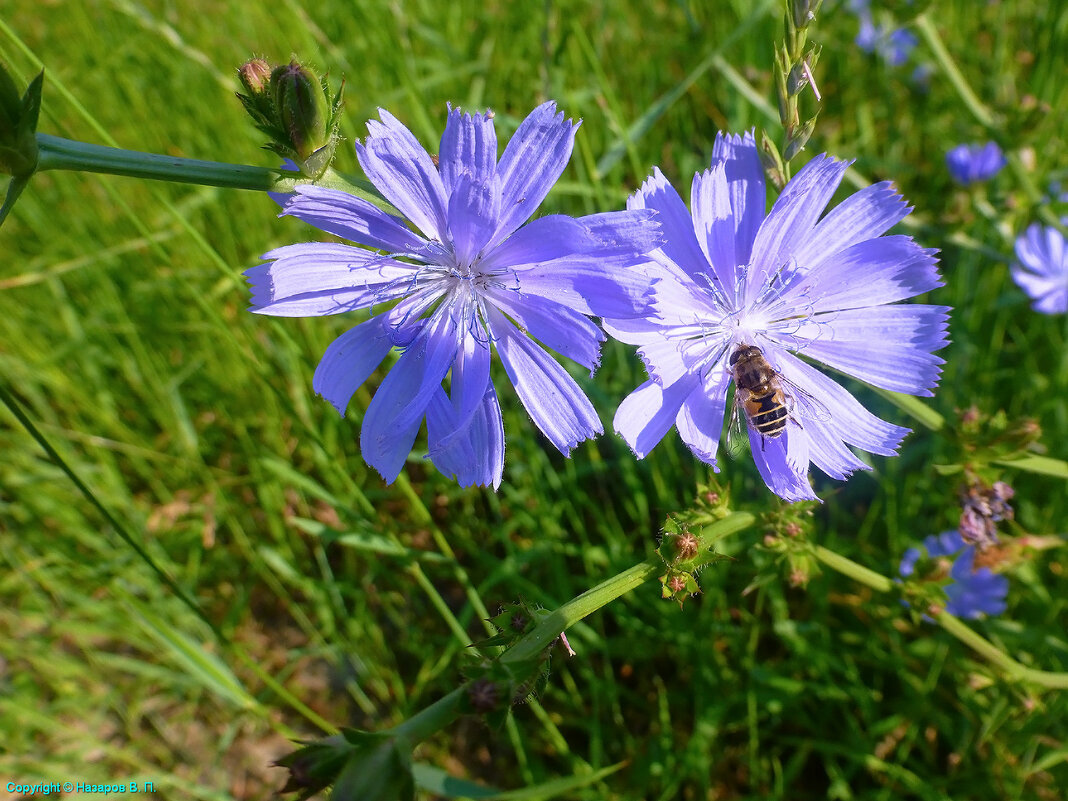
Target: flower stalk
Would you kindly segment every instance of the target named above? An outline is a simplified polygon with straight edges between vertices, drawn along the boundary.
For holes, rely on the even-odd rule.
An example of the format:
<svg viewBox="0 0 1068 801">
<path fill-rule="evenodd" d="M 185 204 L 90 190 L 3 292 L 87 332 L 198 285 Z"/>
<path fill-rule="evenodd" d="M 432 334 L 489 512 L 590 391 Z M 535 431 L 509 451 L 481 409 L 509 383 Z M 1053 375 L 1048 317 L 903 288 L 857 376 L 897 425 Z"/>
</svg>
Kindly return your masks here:
<svg viewBox="0 0 1068 801">
<path fill-rule="evenodd" d="M 1068 689 L 1068 673 L 1049 672 L 1024 666 L 952 615 L 942 612 L 934 619 L 944 630 L 978 653 L 1012 680 L 1028 682 L 1051 689 Z M 853 561 L 829 549 L 816 545 L 811 547 L 813 555 L 826 566 L 880 592 L 889 592 L 897 586 L 892 580 Z"/>
<path fill-rule="evenodd" d="M 39 151 L 37 170 L 72 170 L 245 190 L 292 193 L 297 185 L 311 183 L 308 179 L 296 177 L 279 169 L 167 156 L 104 146 L 38 133 L 37 140 Z M 332 170 L 328 170 L 315 184 L 372 198 L 380 203 L 380 196 L 368 181 L 344 176 Z"/>
<path fill-rule="evenodd" d="M 940 67 L 970 113 L 987 131 L 996 140 L 1002 132 L 1002 127 L 997 116 L 975 93 L 945 45 L 934 24 L 924 12 L 915 18 L 914 24 Z M 1064 225 L 1048 206 L 1042 203 L 1042 193 L 1034 181 L 1017 153 L 1009 151 L 1005 154 L 1009 169 L 1035 209 L 1035 213 L 1047 224 L 1065 232 Z"/>
<path fill-rule="evenodd" d="M 808 46 L 808 30 L 823 0 L 787 0 L 784 18 L 784 39 L 776 48 L 774 56 L 775 66 L 775 83 L 778 111 L 784 134 L 781 149 L 775 145 L 765 129 L 763 133 L 760 148 L 761 161 L 771 181 L 781 190 L 790 179 L 791 175 L 789 164 L 804 148 L 812 134 L 822 103 L 822 98 L 814 77 L 813 70 L 819 58 L 821 48 L 817 45 Z M 799 97 L 805 86 L 810 86 L 817 103 L 816 111 L 802 122 Z"/>
</svg>

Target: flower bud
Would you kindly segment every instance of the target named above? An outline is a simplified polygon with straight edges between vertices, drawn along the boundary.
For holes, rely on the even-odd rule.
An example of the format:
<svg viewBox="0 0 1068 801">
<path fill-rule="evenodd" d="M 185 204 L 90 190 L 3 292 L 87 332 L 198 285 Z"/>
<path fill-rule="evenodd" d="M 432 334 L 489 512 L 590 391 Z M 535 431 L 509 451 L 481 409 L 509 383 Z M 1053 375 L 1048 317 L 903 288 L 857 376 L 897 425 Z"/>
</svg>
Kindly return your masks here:
<svg viewBox="0 0 1068 801">
<path fill-rule="evenodd" d="M 276 766 L 288 768 L 289 774 L 286 785 L 282 788 L 281 793 L 300 792 L 307 797 L 334 783 L 355 749 L 344 735 L 335 735 L 316 742 L 305 742 L 301 748 L 286 755 L 275 762 Z"/>
<path fill-rule="evenodd" d="M 25 92 L 20 96 L 17 86 L 4 67 L 0 66 L 0 172 L 19 177 L 28 177 L 35 171 L 38 159 L 38 149 L 36 134 L 43 80 L 43 71 L 31 81 Z"/>
<path fill-rule="evenodd" d="M 272 69 L 269 63 L 262 59 L 252 59 L 241 66 L 238 71 L 239 79 L 246 90 L 252 95 L 263 95 L 268 92 Z"/>
<path fill-rule="evenodd" d="M 288 135 L 291 145 L 301 159 L 306 159 L 331 141 L 328 123 L 330 116 L 330 105 L 322 85 L 314 72 L 292 60 L 289 65 L 275 67 L 270 79 L 275 103 L 281 125 Z"/>
<path fill-rule="evenodd" d="M 813 21 L 818 10 L 823 0 L 790 0 L 790 8 L 792 15 L 794 26 L 799 30 L 805 29 Z"/>
<path fill-rule="evenodd" d="M 501 703 L 501 694 L 496 683 L 490 679 L 483 677 L 472 681 L 467 688 L 468 699 L 474 712 L 482 714 L 495 710 Z"/>
<path fill-rule="evenodd" d="M 789 162 L 805 147 L 814 129 L 816 119 L 815 115 L 797 129 L 789 132 L 788 139 L 783 155 L 784 161 Z"/>
</svg>

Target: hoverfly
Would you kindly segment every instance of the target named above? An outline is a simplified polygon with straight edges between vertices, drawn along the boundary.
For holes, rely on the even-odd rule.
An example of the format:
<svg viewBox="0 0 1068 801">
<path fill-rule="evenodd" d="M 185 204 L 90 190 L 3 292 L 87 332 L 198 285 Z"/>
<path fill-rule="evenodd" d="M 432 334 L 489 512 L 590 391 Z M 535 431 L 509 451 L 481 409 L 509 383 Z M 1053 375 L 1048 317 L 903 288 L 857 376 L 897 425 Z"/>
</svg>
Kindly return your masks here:
<svg viewBox="0 0 1068 801">
<path fill-rule="evenodd" d="M 772 367 L 757 346 L 742 344 L 735 348 L 727 363 L 732 372 L 735 388 L 730 421 L 727 434 L 727 450 L 734 458 L 745 450 L 748 443 L 747 423 L 763 438 L 777 438 L 783 434 L 789 419 L 796 419 L 795 415 L 823 421 L 831 417 L 823 405 L 806 392 L 785 378 Z"/>
</svg>

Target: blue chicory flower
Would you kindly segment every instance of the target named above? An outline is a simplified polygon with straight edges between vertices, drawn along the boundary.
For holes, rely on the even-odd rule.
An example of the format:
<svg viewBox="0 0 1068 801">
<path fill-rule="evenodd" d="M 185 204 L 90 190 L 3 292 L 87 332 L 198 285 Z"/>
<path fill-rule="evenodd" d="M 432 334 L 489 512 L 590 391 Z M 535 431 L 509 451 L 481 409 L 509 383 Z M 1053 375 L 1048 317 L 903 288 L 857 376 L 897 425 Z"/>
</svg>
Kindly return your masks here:
<svg viewBox="0 0 1068 801">
<path fill-rule="evenodd" d="M 899 67 L 907 62 L 912 52 L 918 44 L 918 39 L 915 34 L 905 28 L 899 28 L 892 31 L 882 44 L 880 52 L 891 67 Z"/>
<path fill-rule="evenodd" d="M 606 319 L 607 332 L 638 348 L 651 378 L 623 401 L 615 416 L 614 427 L 641 459 L 675 426 L 692 453 L 718 470 L 717 455 L 729 388 L 734 379 L 731 359 L 742 344 L 758 347 L 787 397 L 788 418 L 778 434 L 766 436 L 748 422 L 748 440 L 759 472 L 769 488 L 788 501 L 816 498 L 806 476 L 810 462 L 834 478 L 843 479 L 856 469 L 869 469 L 846 445 L 883 455 L 892 455 L 908 430 L 872 416 L 845 388 L 794 353 L 891 391 L 930 396 L 943 361 L 932 354 L 946 344 L 947 306 L 891 304 L 941 286 L 933 250 L 922 249 L 908 236 L 882 236 L 911 211 L 888 181 L 862 189 L 821 217 L 849 165 L 825 155 L 814 157 L 787 185 L 767 215 L 764 177 L 753 134 L 717 136 L 710 169 L 694 176 L 691 194 L 692 214 L 658 169 L 628 201 L 629 210 L 656 209 L 667 241 L 646 268 L 654 282 L 655 314 L 641 320 Z"/>
<path fill-rule="evenodd" d="M 1012 267 L 1012 274 L 1015 281 L 1033 300 L 1032 306 L 1034 310 L 1048 314 L 1068 312 L 1068 247 L 1064 236 L 1057 228 L 1034 223 L 1016 240 L 1015 251 L 1019 262 Z"/>
<path fill-rule="evenodd" d="M 991 141 L 983 145 L 973 145 L 961 144 L 946 153 L 946 163 L 952 179 L 965 186 L 990 179 L 1006 165 L 1007 161 L 1001 149 L 996 143 Z"/>
<path fill-rule="evenodd" d="M 892 67 L 902 66 L 908 59 L 918 43 L 918 37 L 906 28 L 889 29 L 884 23 L 876 24 L 869 3 L 865 0 L 854 0 L 848 4 L 848 9 L 858 17 L 859 27 L 854 42 L 858 48 L 867 53 L 877 53 Z"/>
<path fill-rule="evenodd" d="M 328 347 L 314 374 L 313 388 L 344 414 L 352 396 L 395 347 L 403 352 L 379 386 L 362 420 L 360 443 L 364 459 L 390 483 L 398 476 L 426 417 L 430 460 L 462 485 L 500 485 L 503 470 L 504 438 L 500 404 L 490 376 L 491 350 L 496 350 L 524 407 L 555 447 L 564 453 L 603 430 L 592 404 L 571 376 L 544 350 L 549 347 L 593 371 L 604 334 L 588 316 L 631 317 L 648 311 L 649 281 L 632 267 L 662 241 L 653 211 L 635 210 L 575 218 L 552 214 L 522 225 L 533 214 L 568 164 L 578 126 L 549 103 L 537 107 L 521 124 L 499 159 L 492 113 L 468 115 L 450 107 L 436 163 L 408 129 L 384 109 L 368 125 L 369 137 L 355 148 L 363 171 L 385 198 L 414 226 L 351 194 L 306 184 L 286 199 L 283 213 L 363 246 L 318 242 L 283 246 L 264 255 L 268 262 L 245 272 L 252 286 L 252 312 L 281 316 L 323 316 L 375 306 L 372 316 L 343 334 Z"/>
<path fill-rule="evenodd" d="M 914 575 L 917 563 L 924 557 L 932 559 L 955 557 L 948 571 L 949 583 L 944 587 L 947 597 L 946 612 L 960 618 L 974 619 L 983 614 L 996 615 L 1005 611 L 1008 588 L 1008 581 L 1006 577 L 992 572 L 988 567 L 974 568 L 976 548 L 965 543 L 958 531 L 948 531 L 936 536 L 928 536 L 923 543 L 923 551 L 917 548 L 907 549 L 900 563 L 899 572 L 902 577 L 908 578 Z M 943 569 L 941 578 L 946 577 Z"/>
<path fill-rule="evenodd" d="M 871 17 L 870 14 L 862 13 L 860 17 L 860 27 L 854 41 L 857 47 L 867 53 L 873 53 L 885 35 L 885 31 L 882 26 L 876 26 Z"/>
</svg>

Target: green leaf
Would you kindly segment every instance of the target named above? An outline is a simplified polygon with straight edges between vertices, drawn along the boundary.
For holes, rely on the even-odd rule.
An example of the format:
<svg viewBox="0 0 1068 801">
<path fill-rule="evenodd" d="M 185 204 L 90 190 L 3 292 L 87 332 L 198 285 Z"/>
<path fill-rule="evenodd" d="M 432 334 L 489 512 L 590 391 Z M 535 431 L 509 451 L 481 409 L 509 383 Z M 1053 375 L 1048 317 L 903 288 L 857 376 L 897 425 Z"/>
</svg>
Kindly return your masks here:
<svg viewBox="0 0 1068 801">
<path fill-rule="evenodd" d="M 257 702 L 226 664 L 215 655 L 205 651 L 202 645 L 158 616 L 140 602 L 127 597 L 127 602 L 133 611 L 135 620 L 148 635 L 173 658 L 176 663 L 193 679 L 206 689 L 241 708 L 250 709 L 256 706 Z"/>
<path fill-rule="evenodd" d="M 887 399 L 922 425 L 931 430 L 936 431 L 940 430 L 945 426 L 945 421 L 941 414 L 928 406 L 917 397 L 874 387 L 875 391 Z"/>
<path fill-rule="evenodd" d="M 2 207 L 0 207 L 0 227 L 2 225 L 14 204 L 22 192 L 29 182 L 29 176 L 25 177 L 12 177 L 10 181 L 5 199 Z"/>
<path fill-rule="evenodd" d="M 412 745 L 404 738 L 397 738 L 387 733 L 360 732 L 361 738 L 356 751 L 348 760 L 335 785 L 330 797 L 331 801 L 414 801 L 414 782 L 412 772 L 411 755 Z M 352 742 L 352 737 L 346 732 L 346 738 Z"/>
<path fill-rule="evenodd" d="M 1007 467 L 1068 480 L 1068 462 L 1054 458 L 1037 455 L 1027 455 L 1020 458 L 1001 460 L 994 463 Z"/>
<path fill-rule="evenodd" d="M 342 502 L 334 495 L 317 482 L 295 469 L 288 461 L 275 457 L 267 457 L 260 460 L 261 466 L 271 473 L 316 498 L 336 507 L 343 506 Z"/>
</svg>

